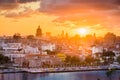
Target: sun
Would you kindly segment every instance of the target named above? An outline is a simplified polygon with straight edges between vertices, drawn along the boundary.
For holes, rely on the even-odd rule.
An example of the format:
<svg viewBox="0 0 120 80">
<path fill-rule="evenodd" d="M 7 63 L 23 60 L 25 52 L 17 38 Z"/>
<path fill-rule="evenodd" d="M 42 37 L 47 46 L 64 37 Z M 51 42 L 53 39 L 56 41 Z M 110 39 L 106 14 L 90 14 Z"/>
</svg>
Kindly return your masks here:
<svg viewBox="0 0 120 80">
<path fill-rule="evenodd" d="M 82 36 L 84 36 L 88 34 L 88 29 L 84 28 L 80 28 L 79 30 L 78 28 L 78 33 Z"/>
</svg>

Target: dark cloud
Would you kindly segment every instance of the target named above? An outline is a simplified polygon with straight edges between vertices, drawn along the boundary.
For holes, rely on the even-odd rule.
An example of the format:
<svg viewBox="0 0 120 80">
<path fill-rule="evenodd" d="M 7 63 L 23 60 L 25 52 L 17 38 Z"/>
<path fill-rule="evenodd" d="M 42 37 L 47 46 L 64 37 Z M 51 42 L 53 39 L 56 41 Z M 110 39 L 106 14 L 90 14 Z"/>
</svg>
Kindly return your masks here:
<svg viewBox="0 0 120 80">
<path fill-rule="evenodd" d="M 33 14 L 39 13 L 38 12 L 38 10 L 40 6 L 40 2 L 37 0 L 0 0 L 0 15 L 11 18 L 18 18 L 25 17 L 29 17 Z"/>
<path fill-rule="evenodd" d="M 91 3 L 89 2 L 94 3 L 101 3 L 99 2 L 103 3 L 110 2 L 115 2 L 115 0 L 70 0 L 71 2 L 80 3 L 78 2 L 82 3 L 80 2 Z"/>
<path fill-rule="evenodd" d="M 120 0 L 42 0 L 41 3 L 41 11 L 43 11 L 47 12 L 48 10 L 48 12 L 52 11 L 56 11 L 55 12 L 59 10 L 60 11 L 64 9 L 65 10 L 66 9 L 67 10 L 72 9 L 76 10 L 77 9 L 81 10 L 81 9 L 85 8 L 89 9 L 95 7 L 93 8 L 100 9 L 107 9 L 116 8 L 119 6 L 116 4 L 120 3 Z"/>
<path fill-rule="evenodd" d="M 10 3 L 0 3 L 0 10 L 10 10 L 18 7 L 18 4 Z"/>
<path fill-rule="evenodd" d="M 95 11 L 94 13 L 94 10 L 101 11 L 101 14 L 105 15 L 103 14 L 119 15 L 120 11 L 119 4 L 120 4 L 120 0 L 0 0 L 0 11 L 1 9 L 4 10 L 4 9 L 7 10 L 17 8 L 20 4 L 32 2 L 41 1 L 40 7 L 37 9 L 35 9 L 41 11 L 39 12 L 44 12 L 50 14 L 52 14 L 57 15 L 62 17 L 58 18 L 62 20 L 67 20 L 69 18 L 71 20 L 80 20 L 81 14 L 85 14 L 85 17 L 87 13 L 91 14 L 89 15 L 90 17 L 92 13 L 93 16 L 95 12 L 96 13 Z M 22 13 L 17 14 L 13 13 L 7 13 L 7 17 L 10 16 L 18 15 Z M 71 16 L 67 17 L 65 16 L 69 15 Z M 29 9 L 28 6 L 27 8 Z M 26 12 L 25 10 L 24 12 Z M 77 16 L 74 16 L 75 15 Z"/>
<path fill-rule="evenodd" d="M 38 0 L 0 0 L 0 3 L 16 3 L 16 2 L 20 3 L 24 3 L 29 2 L 36 1 Z"/>
<path fill-rule="evenodd" d="M 3 9 L 9 10 L 7 9 L 12 9 L 18 7 L 18 4 L 16 4 L 16 0 L 0 0 L 0 9 L 5 10 Z"/>
<path fill-rule="evenodd" d="M 23 3 L 30 2 L 39 1 L 37 0 L 19 0 L 18 2 Z"/>
<path fill-rule="evenodd" d="M 0 0 L 0 3 L 12 3 L 16 2 L 16 0 Z"/>
<path fill-rule="evenodd" d="M 85 26 L 89 25 L 90 26 L 96 30 L 98 30 L 99 28 L 99 30 L 107 28 L 105 29 L 112 29 L 110 28 L 115 27 L 116 24 L 119 23 L 120 19 L 120 4 L 119 6 L 120 0 L 59 0 L 61 1 L 57 0 L 56 1 L 54 0 L 44 0 L 43 2 L 42 0 L 41 7 L 41 11 L 42 11 L 49 14 L 53 14 L 59 16 L 58 18 L 53 21 L 53 22 L 57 22 L 61 25 L 59 26 L 65 26 L 71 28 L 77 28 L 81 26 Z M 100 26 L 95 26 L 93 25 L 98 25 L 96 24 L 100 24 Z M 63 22 L 71 22 L 69 23 L 65 23 Z M 48 3 L 45 2 L 47 1 Z M 66 1 L 65 3 L 63 2 Z M 107 27 L 108 26 L 110 27 Z"/>
<path fill-rule="evenodd" d="M 116 0 L 115 3 L 120 5 L 120 0 Z"/>
<path fill-rule="evenodd" d="M 59 16 L 59 18 L 54 21 L 60 22 L 67 21 L 73 21 L 73 22 L 77 21 L 81 21 L 85 19 L 88 19 L 86 23 L 85 24 L 92 25 L 105 21 L 105 20 L 107 17 L 108 16 L 118 16 L 119 18 L 120 10 L 120 4 L 119 6 L 120 0 L 42 0 L 41 2 L 41 6 L 40 10 L 44 12 L 49 14 L 53 14 Z M 81 22 L 82 23 L 84 24 L 85 23 Z"/>
<path fill-rule="evenodd" d="M 18 7 L 19 4 L 24 3 L 37 1 L 39 0 L 0 0 L 0 9 L 5 10 L 13 9 Z"/>
</svg>

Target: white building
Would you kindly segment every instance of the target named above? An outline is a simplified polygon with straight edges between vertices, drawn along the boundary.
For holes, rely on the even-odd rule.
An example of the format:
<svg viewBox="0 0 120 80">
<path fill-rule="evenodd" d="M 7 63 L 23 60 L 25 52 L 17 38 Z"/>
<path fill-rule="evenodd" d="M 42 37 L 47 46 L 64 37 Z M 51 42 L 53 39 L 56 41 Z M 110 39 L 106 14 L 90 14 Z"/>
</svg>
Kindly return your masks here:
<svg viewBox="0 0 120 80">
<path fill-rule="evenodd" d="M 41 47 L 42 51 L 48 50 L 53 51 L 56 49 L 56 45 L 51 43 L 46 44 L 48 43 L 44 44 L 42 44 Z"/>
<path fill-rule="evenodd" d="M 5 52 L 5 53 L 18 52 L 18 49 L 22 49 L 22 44 L 20 43 L 5 43 L 7 44 L 3 43 L 2 46 L 2 47 Z"/>
<path fill-rule="evenodd" d="M 92 55 L 95 59 L 97 57 L 96 54 L 97 54 L 101 55 L 98 53 L 103 53 L 103 50 L 104 48 L 100 46 L 93 46 L 92 49 Z"/>
<path fill-rule="evenodd" d="M 120 56 L 120 50 L 113 50 L 113 52 L 114 52 L 116 57 Z"/>
<path fill-rule="evenodd" d="M 38 47 L 25 46 L 24 49 L 24 53 L 30 53 L 39 54 L 40 53 Z"/>
<path fill-rule="evenodd" d="M 20 58 L 24 58 L 25 56 L 25 54 L 3 54 L 6 56 L 10 58 L 12 62 L 13 61 L 15 60 L 13 59 Z"/>
<path fill-rule="evenodd" d="M 97 46 L 93 46 L 92 49 L 92 54 L 94 55 L 96 53 L 102 53 L 103 51 L 103 47 Z"/>
<path fill-rule="evenodd" d="M 4 41 L 0 39 L 0 46 L 1 48 L 4 44 Z"/>
</svg>

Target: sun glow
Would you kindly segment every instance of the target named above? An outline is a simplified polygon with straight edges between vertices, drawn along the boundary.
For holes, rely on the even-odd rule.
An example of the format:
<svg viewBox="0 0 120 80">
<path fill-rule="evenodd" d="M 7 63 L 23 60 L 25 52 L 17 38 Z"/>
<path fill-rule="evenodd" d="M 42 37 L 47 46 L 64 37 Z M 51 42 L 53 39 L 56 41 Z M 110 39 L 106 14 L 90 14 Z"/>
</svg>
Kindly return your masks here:
<svg viewBox="0 0 120 80">
<path fill-rule="evenodd" d="M 78 28 L 78 33 L 82 36 L 84 36 L 88 34 L 88 29 L 84 28 L 80 28 L 79 30 Z"/>
</svg>

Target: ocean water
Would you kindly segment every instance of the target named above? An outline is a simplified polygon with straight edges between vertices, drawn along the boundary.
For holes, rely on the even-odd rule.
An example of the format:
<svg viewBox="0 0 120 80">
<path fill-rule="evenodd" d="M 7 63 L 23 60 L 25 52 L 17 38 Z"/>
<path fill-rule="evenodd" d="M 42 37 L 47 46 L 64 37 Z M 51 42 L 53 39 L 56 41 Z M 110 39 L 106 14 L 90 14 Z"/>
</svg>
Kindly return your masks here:
<svg viewBox="0 0 120 80">
<path fill-rule="evenodd" d="M 70 72 L 56 73 L 38 73 L 34 74 L 30 73 L 14 73 L 0 74 L 0 80 L 99 80 L 97 79 L 102 80 L 110 80 L 109 76 L 108 78 L 106 74 L 107 71 L 86 71 L 84 72 Z M 111 76 L 111 79 L 114 80 L 120 80 L 120 70 L 117 70 L 119 71 L 115 71 Z"/>
</svg>

